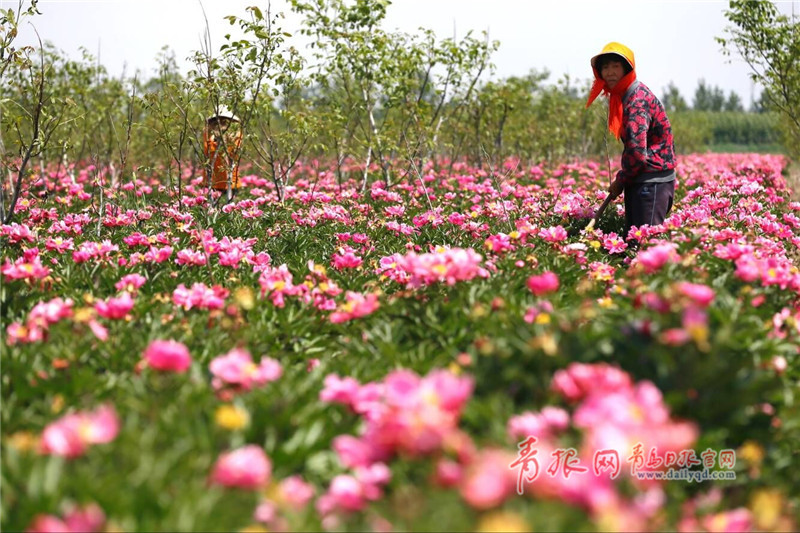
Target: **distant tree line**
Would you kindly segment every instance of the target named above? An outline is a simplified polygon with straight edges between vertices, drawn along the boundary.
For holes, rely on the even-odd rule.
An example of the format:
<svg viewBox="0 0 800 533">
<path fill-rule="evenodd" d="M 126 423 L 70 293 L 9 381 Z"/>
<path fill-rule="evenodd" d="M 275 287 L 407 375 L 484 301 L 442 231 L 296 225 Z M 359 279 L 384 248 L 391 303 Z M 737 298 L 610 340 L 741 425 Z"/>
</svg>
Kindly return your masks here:
<svg viewBox="0 0 800 533">
<path fill-rule="evenodd" d="M 662 101 L 673 124 L 676 136 L 676 149 L 680 152 L 694 152 L 708 149 L 715 150 L 727 150 L 758 151 L 780 149 L 781 137 L 778 113 L 770 110 L 771 106 L 766 94 L 762 92 L 759 98 L 752 101 L 746 111 L 740 96 L 736 92 L 730 91 L 727 96 L 721 87 L 708 85 L 702 78 L 696 88 L 690 105 L 672 82 L 663 91 Z"/>
</svg>

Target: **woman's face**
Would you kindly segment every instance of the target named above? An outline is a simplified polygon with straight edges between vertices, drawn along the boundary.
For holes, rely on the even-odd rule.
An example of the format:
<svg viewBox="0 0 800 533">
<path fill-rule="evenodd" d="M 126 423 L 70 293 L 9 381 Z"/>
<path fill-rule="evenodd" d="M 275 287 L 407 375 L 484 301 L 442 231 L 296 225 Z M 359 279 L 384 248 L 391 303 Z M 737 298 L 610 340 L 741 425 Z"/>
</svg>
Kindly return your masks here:
<svg viewBox="0 0 800 533">
<path fill-rule="evenodd" d="M 216 132 L 225 132 L 230 125 L 230 119 L 223 117 L 216 117 L 208 121 L 208 125 L 210 130 Z"/>
<path fill-rule="evenodd" d="M 606 83 L 609 89 L 613 89 L 625 75 L 625 70 L 622 61 L 616 60 L 608 60 L 603 63 L 600 74 L 602 78 Z"/>
</svg>

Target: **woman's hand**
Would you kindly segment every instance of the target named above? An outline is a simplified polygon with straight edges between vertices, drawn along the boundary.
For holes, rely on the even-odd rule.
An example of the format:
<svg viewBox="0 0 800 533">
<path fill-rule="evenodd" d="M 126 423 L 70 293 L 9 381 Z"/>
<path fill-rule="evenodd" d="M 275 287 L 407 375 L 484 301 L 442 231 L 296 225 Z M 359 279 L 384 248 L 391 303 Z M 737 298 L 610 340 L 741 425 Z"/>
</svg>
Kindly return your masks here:
<svg viewBox="0 0 800 533">
<path fill-rule="evenodd" d="M 624 190 L 624 184 L 620 179 L 615 179 L 611 184 L 608 189 L 609 194 L 613 199 L 619 196 Z"/>
</svg>

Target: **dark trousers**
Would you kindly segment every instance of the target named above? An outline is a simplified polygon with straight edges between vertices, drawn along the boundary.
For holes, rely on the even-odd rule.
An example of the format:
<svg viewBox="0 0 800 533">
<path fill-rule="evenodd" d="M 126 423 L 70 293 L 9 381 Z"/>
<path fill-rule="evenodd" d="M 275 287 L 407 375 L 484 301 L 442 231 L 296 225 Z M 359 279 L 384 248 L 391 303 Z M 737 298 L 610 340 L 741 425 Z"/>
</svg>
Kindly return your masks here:
<svg viewBox="0 0 800 533">
<path fill-rule="evenodd" d="M 673 203 L 675 185 L 675 181 L 661 183 L 637 183 L 626 186 L 624 192 L 625 214 L 626 221 L 624 234 L 625 238 L 632 226 L 640 227 L 644 225 L 657 225 L 663 223 L 670 211 Z"/>
</svg>

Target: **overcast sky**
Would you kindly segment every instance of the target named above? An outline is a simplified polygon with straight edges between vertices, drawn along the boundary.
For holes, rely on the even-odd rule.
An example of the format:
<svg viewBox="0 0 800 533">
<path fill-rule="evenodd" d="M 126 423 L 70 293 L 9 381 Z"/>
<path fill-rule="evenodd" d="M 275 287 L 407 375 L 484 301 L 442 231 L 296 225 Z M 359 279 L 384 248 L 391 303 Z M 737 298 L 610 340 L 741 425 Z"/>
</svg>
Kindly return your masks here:
<svg viewBox="0 0 800 533">
<path fill-rule="evenodd" d="M 526 74 L 532 69 L 549 69 L 552 82 L 564 73 L 581 80 L 591 77 L 589 61 L 608 41 L 620 41 L 635 52 L 638 77 L 659 95 L 671 80 L 690 103 L 699 79 L 738 93 L 747 106 L 755 89 L 749 79 L 747 65 L 735 57 L 730 64 L 713 38 L 723 35 L 728 23 L 723 14 L 729 3 L 717 1 L 674 1 L 550 0 L 539 2 L 516 0 L 395 0 L 388 10 L 384 29 L 413 32 L 421 26 L 432 29 L 441 37 L 464 35 L 469 30 L 488 30 L 491 38 L 502 43 L 493 58 L 497 67 L 495 77 Z M 144 78 L 155 73 L 155 58 L 162 46 L 169 45 L 182 65 L 188 66 L 184 59 L 200 47 L 205 24 L 199 0 L 40 0 L 41 15 L 34 18 L 33 23 L 39 34 L 73 57 L 79 58 L 79 47 L 83 46 L 100 59 L 112 75 L 141 71 Z M 244 16 L 247 5 L 267 6 L 264 0 L 201 0 L 209 20 L 213 47 L 216 51 L 231 28 L 222 17 L 232 14 Z M 299 19 L 289 12 L 287 0 L 272 0 L 272 9 L 288 14 L 282 25 L 287 32 L 296 31 Z M 783 13 L 800 12 L 800 2 L 776 2 Z M 24 45 L 35 42 L 32 28 L 27 25 L 21 29 L 20 40 Z M 16 7 L 19 0 L 0 0 L 2 8 Z"/>
</svg>

